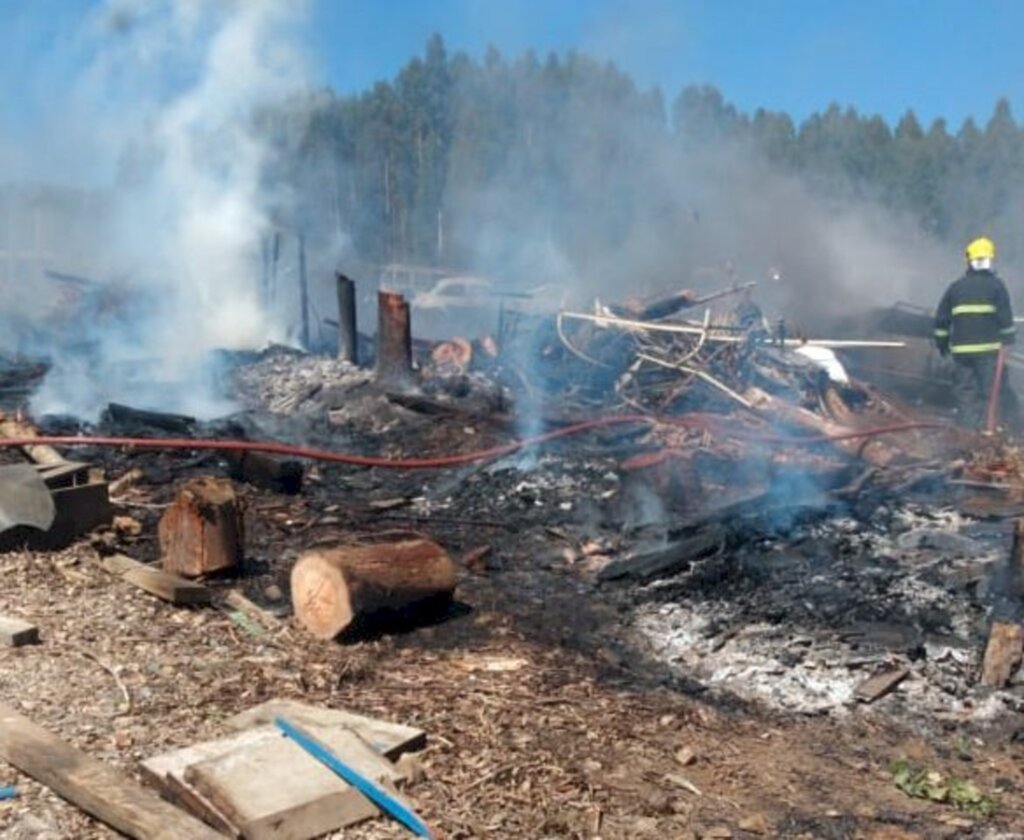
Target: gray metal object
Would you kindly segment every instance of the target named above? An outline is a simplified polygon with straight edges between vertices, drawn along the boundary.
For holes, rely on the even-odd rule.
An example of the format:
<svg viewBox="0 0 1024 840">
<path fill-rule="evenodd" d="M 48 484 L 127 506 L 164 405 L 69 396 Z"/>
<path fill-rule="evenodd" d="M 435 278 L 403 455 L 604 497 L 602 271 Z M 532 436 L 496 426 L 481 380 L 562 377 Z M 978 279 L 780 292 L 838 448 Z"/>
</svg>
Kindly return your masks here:
<svg viewBox="0 0 1024 840">
<path fill-rule="evenodd" d="M 53 524 L 56 512 L 54 500 L 49 488 L 34 466 L 26 464 L 0 466 L 0 533 L 18 526 L 27 526 L 46 532 Z"/>
</svg>

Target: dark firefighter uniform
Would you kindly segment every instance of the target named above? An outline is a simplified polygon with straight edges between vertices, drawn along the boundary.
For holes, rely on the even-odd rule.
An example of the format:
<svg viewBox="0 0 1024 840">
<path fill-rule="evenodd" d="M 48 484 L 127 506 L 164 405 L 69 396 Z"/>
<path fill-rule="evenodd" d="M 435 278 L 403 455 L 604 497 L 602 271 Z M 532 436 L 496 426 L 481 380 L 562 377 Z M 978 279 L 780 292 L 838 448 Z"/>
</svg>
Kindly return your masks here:
<svg viewBox="0 0 1024 840">
<path fill-rule="evenodd" d="M 955 362 L 953 387 L 962 425 L 971 428 L 980 428 L 984 426 L 995 373 L 997 356 L 1002 347 L 1015 341 L 1015 329 L 1012 308 L 1006 287 L 1003 282 L 990 268 L 978 270 L 971 266 L 963 276 L 950 285 L 941 300 L 935 316 L 935 340 L 941 355 L 951 354 Z M 1015 429 L 1018 424 L 1018 402 L 1004 367 L 999 398 L 1000 416 L 1004 426 Z"/>
</svg>

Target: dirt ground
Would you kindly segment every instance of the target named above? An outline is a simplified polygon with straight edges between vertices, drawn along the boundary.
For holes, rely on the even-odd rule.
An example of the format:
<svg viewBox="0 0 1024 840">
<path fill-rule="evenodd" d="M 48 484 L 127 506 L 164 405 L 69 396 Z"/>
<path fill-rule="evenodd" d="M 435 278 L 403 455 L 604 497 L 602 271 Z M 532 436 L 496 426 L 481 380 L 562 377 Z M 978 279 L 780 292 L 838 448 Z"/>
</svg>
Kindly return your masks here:
<svg viewBox="0 0 1024 840">
<path fill-rule="evenodd" d="M 114 580 L 99 567 L 88 541 L 57 554 L 17 553 L 0 556 L 0 613 L 29 618 L 42 628 L 42 645 L 0 650 L 0 693 L 25 714 L 96 757 L 135 774 L 141 758 L 221 734 L 224 718 L 272 697 L 290 697 L 416 725 L 428 731 L 428 746 L 420 757 L 424 775 L 409 790 L 417 809 L 442 836 L 538 838 L 747 837 L 826 838 L 1010 838 L 1024 826 L 1024 745 L 1005 729 L 981 734 L 947 726 L 905 728 L 867 706 L 844 717 L 782 717 L 674 677 L 646 658 L 619 625 L 615 607 L 577 585 L 572 574 L 534 562 L 522 543 L 498 528 L 481 540 L 479 528 L 435 523 L 433 531 L 456 555 L 480 543 L 494 546 L 488 568 L 463 571 L 456 608 L 435 625 L 344 645 L 312 641 L 288 618 L 277 632 L 260 634 L 219 609 L 176 609 Z M 246 591 L 272 607 L 266 587 L 284 583 L 289 557 L 318 532 L 359 522 L 375 532 L 396 528 L 395 522 L 371 522 L 356 504 L 360 491 L 350 489 L 290 499 L 245 489 L 252 556 Z M 18 785 L 19 797 L 0 804 L 0 836 L 9 838 L 102 838 L 114 834 L 4 764 L 0 784 Z M 987 819 L 960 813 L 949 805 L 911 798 L 895 787 L 889 766 L 900 757 L 915 760 L 949 777 L 966 778 L 997 799 L 996 811 Z M 125 549 L 144 559 L 155 549 L 147 535 L 174 482 L 140 488 L 124 511 L 141 519 L 145 536 Z M 345 838 L 407 837 L 400 826 L 377 820 L 345 832 Z"/>
<path fill-rule="evenodd" d="M 891 840 L 918 838 L 1024 839 L 1024 732 L 1011 717 L 986 730 L 889 714 L 885 703 L 854 706 L 841 715 L 785 715 L 699 683 L 653 657 L 626 617 L 625 601 L 588 583 L 586 556 L 567 557 L 566 546 L 594 540 L 614 553 L 622 526 L 611 513 L 619 487 L 609 440 L 579 439 L 565 458 L 530 455 L 528 465 L 503 463 L 432 473 L 316 466 L 308 471 L 304 492 L 291 498 L 237 484 L 245 505 L 246 561 L 242 576 L 206 582 L 218 591 L 234 587 L 282 617 L 279 627 L 267 631 L 224 608 L 174 608 L 108 575 L 97 562 L 97 546 L 150 562 L 157 560 L 156 523 L 184 478 L 225 472 L 217 454 L 75 450 L 117 479 L 134 466 L 143 470 L 137 485 L 116 501 L 116 511 L 140 527 L 86 538 L 63 552 L 0 554 L 0 613 L 29 620 L 41 628 L 41 645 L 0 649 L 0 698 L 79 748 L 136 776 L 141 759 L 225 734 L 224 719 L 273 697 L 287 697 L 418 726 L 429 736 L 408 796 L 430 825 L 445 838 L 779 838 Z M 301 549 L 339 538 L 402 536 L 413 532 L 433 536 L 462 562 L 456 604 L 433 624 L 340 644 L 315 641 L 289 616 L 288 571 Z M 508 438 L 467 423 L 394 414 L 375 396 L 361 404 L 346 394 L 327 429 L 322 405 L 315 406 L 301 439 L 350 451 L 419 456 L 479 449 Z M 105 839 L 114 833 L 1 762 L 0 785 L 17 785 L 18 797 L 0 803 L 0 837 Z M 972 784 L 995 804 L 989 817 L 908 795 L 895 785 L 891 765 L 902 758 Z M 367 840 L 410 836 L 401 826 L 379 819 L 345 831 L 343 837 Z M 291 397 L 279 413 L 294 429 L 302 419 Z"/>
</svg>

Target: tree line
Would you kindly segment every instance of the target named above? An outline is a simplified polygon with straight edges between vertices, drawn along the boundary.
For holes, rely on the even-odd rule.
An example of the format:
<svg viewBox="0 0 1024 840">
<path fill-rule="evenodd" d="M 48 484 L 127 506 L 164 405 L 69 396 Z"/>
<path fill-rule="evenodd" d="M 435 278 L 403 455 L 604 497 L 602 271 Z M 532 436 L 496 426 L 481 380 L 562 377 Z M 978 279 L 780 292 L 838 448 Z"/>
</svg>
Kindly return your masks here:
<svg viewBox="0 0 1024 840">
<path fill-rule="evenodd" d="M 763 109 L 743 114 L 712 86 L 689 86 L 668 102 L 659 89 L 642 90 L 619 68 L 577 52 L 540 58 L 532 52 L 508 59 L 492 48 L 480 59 L 448 52 L 440 35 L 432 36 L 422 55 L 412 58 L 394 78 L 353 96 L 323 90 L 262 115 L 282 154 L 273 177 L 285 179 L 296 199 L 279 211 L 310 235 L 346 243 L 359 259 L 374 263 L 404 262 L 470 268 L 482 258 L 515 262 L 514 242 L 546 243 L 571 260 L 586 260 L 596 241 L 609 250 L 639 228 L 670 237 L 674 226 L 700 212 L 701 196 L 687 189 L 695 158 L 726 149 L 799 180 L 826 202 L 869 201 L 914 221 L 924 233 L 941 241 L 960 242 L 984 230 L 1024 257 L 1024 242 L 1017 244 L 1024 191 L 1024 134 L 1003 98 L 983 125 L 969 119 L 954 130 L 941 118 L 925 127 L 910 109 L 892 126 L 884 118 L 834 104 L 798 123 L 785 113 Z"/>
</svg>

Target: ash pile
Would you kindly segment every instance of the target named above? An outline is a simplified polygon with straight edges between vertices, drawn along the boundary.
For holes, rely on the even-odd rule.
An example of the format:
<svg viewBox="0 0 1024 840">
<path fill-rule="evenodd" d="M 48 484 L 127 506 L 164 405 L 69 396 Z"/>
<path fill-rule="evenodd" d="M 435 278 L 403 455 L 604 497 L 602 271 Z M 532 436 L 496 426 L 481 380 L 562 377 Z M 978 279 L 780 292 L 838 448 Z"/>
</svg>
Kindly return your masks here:
<svg viewBox="0 0 1024 840">
<path fill-rule="evenodd" d="M 365 470 L 347 480 L 419 521 L 511 522 L 518 533 L 486 562 L 511 578 L 537 568 L 567 578 L 579 597 L 602 597 L 617 604 L 631 642 L 674 674 L 720 692 L 788 711 L 845 715 L 865 703 L 904 718 L 989 722 L 1022 708 L 1022 684 L 1013 680 L 1020 651 L 1012 640 L 1004 662 L 984 662 L 989 634 L 1016 626 L 1024 599 L 1020 554 L 1011 537 L 1024 489 L 1013 442 L 998 435 L 981 438 L 848 375 L 843 353 L 876 354 L 875 367 L 904 348 L 901 341 L 807 338 L 765 320 L 751 298 L 749 285 L 701 295 L 690 291 L 542 317 L 505 311 L 493 335 L 428 342 L 411 339 L 408 311 L 396 321 L 400 336 L 382 346 L 399 349 L 371 366 L 279 350 L 237 370 L 236 380 L 254 412 L 273 418 L 265 430 L 396 460 L 433 453 L 457 459 L 443 474 Z M 374 340 L 357 334 L 359 346 L 374 355 Z M 514 443 L 532 435 L 537 447 Z M 472 454 L 496 450 L 478 463 Z"/>
</svg>

